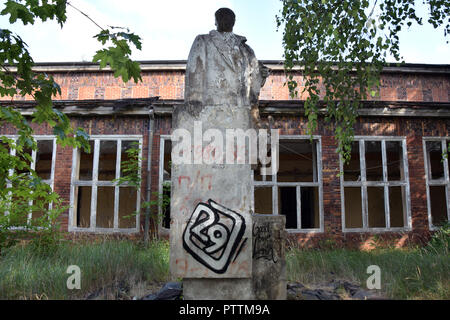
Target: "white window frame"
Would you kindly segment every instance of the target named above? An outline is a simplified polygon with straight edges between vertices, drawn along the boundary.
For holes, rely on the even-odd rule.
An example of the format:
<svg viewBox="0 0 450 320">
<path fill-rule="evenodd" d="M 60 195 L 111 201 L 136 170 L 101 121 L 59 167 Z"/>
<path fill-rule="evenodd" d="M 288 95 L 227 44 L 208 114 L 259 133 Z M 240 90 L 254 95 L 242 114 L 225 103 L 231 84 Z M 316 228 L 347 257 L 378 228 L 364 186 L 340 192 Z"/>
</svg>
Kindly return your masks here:
<svg viewBox="0 0 450 320">
<path fill-rule="evenodd" d="M 354 141 L 359 141 L 359 148 L 361 181 L 344 181 L 343 161 L 340 157 L 340 165 L 341 205 L 341 213 L 342 228 L 343 232 L 389 232 L 410 231 L 412 227 L 411 219 L 410 198 L 410 191 L 407 150 L 406 137 L 394 136 L 355 136 Z M 345 223 L 345 200 L 344 187 L 358 187 L 361 189 L 362 215 L 363 228 L 346 228 Z M 376 227 L 371 229 L 368 225 L 368 204 L 367 187 L 384 187 L 384 197 L 385 219 L 386 227 L 382 228 Z M 383 181 L 366 181 L 365 141 L 381 141 L 383 173 Z M 401 142 L 402 148 L 402 154 L 404 173 L 404 181 L 389 181 L 388 177 L 386 147 L 386 142 Z M 406 208 L 403 208 L 404 212 L 404 227 L 390 227 L 389 187 L 401 186 L 405 187 L 405 204 Z"/>
<path fill-rule="evenodd" d="M 52 141 L 53 145 L 52 146 L 52 155 L 51 170 L 50 179 L 42 179 L 42 182 L 47 183 L 51 187 L 52 193 L 54 190 L 55 162 L 56 154 L 56 146 L 57 148 L 56 139 L 56 135 L 32 135 L 35 141 L 43 140 Z M 35 170 L 37 151 L 39 150 L 32 150 L 32 155 L 31 153 L 32 161 L 29 167 L 33 170 Z M 14 140 L 14 143 L 17 143 L 18 135 L 0 135 L 1 136 Z M 30 223 L 32 218 L 32 212 L 30 211 L 27 219 L 27 223 Z M 10 155 L 15 156 L 16 154 L 16 149 L 10 149 Z M 8 182 L 6 187 L 10 188 L 12 183 Z M 52 202 L 49 203 L 49 210 L 53 209 L 52 208 Z M 12 175 L 13 173 L 13 169 L 10 169 L 9 174 Z M 30 201 L 30 206 L 32 205 L 32 201 Z M 15 229 L 23 229 L 21 228 L 12 228 Z M 5 213 L 8 214 L 8 212 Z"/>
<path fill-rule="evenodd" d="M 424 164 L 425 166 L 426 188 L 427 198 L 427 208 L 429 228 L 431 230 L 437 230 L 439 227 L 434 226 L 432 222 L 431 205 L 430 190 L 430 186 L 445 186 L 446 197 L 447 213 L 447 221 L 450 221 L 450 198 L 449 200 L 450 190 L 449 165 L 448 157 L 445 157 L 443 163 L 444 175 L 444 179 L 432 179 L 429 153 L 427 152 L 426 143 L 430 141 L 440 141 L 441 143 L 442 152 L 447 155 L 447 143 L 450 139 L 450 137 L 423 137 Z"/>
<path fill-rule="evenodd" d="M 318 187 L 319 211 L 319 228 L 312 228 L 304 229 L 300 228 L 292 229 L 285 229 L 289 233 L 320 233 L 324 232 L 323 196 L 322 162 L 322 151 L 321 144 L 322 146 L 321 136 L 317 135 L 313 135 L 312 137 L 315 142 L 316 148 L 315 152 L 313 152 L 313 170 L 316 174 L 314 175 L 318 181 L 310 182 L 277 182 L 277 175 L 267 177 L 273 179 L 270 181 L 264 181 L 265 176 L 263 176 L 263 181 L 254 181 L 254 170 L 251 171 L 253 185 L 252 183 L 251 201 L 253 213 L 255 212 L 254 197 L 255 188 L 262 187 L 272 187 L 272 210 L 273 214 L 263 214 L 266 215 L 270 215 L 275 216 L 279 214 L 278 209 L 278 187 L 296 187 L 297 213 L 297 226 L 301 225 L 301 187 Z M 312 136 L 302 135 L 280 135 L 278 140 L 310 140 Z"/>
<path fill-rule="evenodd" d="M 158 192 L 159 195 L 162 195 L 163 191 L 163 187 L 164 183 L 171 185 L 171 180 L 164 180 L 164 156 L 165 144 L 167 140 L 171 141 L 171 135 L 160 135 L 159 166 Z M 158 216 L 162 218 L 158 220 L 160 220 L 159 223 L 158 228 L 160 235 L 168 235 L 170 231 L 170 229 L 163 226 L 163 222 L 162 215 L 163 214 L 161 205 L 159 205 L 158 208 Z"/>
<path fill-rule="evenodd" d="M 142 135 L 91 135 L 89 140 L 94 142 L 93 159 L 93 163 L 92 180 L 85 181 L 83 180 L 78 180 L 79 170 L 80 152 L 80 148 L 74 148 L 72 162 L 72 171 L 70 197 L 68 232 L 114 233 L 135 233 L 139 232 L 140 224 L 140 213 L 136 215 L 136 228 L 119 228 L 119 189 L 127 186 L 124 185 L 119 187 L 118 184 L 111 181 L 98 181 L 98 171 L 100 151 L 100 141 L 117 141 L 116 170 L 116 179 L 120 178 L 121 152 L 122 141 L 138 141 L 140 145 L 139 159 L 139 173 L 141 176 L 142 160 L 143 139 Z M 104 228 L 96 227 L 97 193 L 98 186 L 104 186 L 115 187 L 114 218 L 114 223 L 113 228 Z M 75 219 L 75 188 L 80 186 L 88 186 L 92 187 L 91 192 L 91 199 L 90 224 L 89 228 L 77 227 Z M 137 191 L 136 210 L 140 212 L 140 187 Z"/>
</svg>

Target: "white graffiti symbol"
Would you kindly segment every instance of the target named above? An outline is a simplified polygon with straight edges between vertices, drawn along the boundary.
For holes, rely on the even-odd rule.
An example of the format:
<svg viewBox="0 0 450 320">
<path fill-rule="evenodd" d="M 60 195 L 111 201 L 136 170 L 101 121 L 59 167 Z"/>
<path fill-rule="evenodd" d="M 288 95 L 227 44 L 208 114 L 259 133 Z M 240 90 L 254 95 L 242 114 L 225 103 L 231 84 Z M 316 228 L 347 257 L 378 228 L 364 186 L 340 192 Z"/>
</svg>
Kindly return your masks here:
<svg viewBox="0 0 450 320">
<path fill-rule="evenodd" d="M 246 240 L 241 241 L 246 227 L 244 218 L 239 214 L 217 203 L 210 199 L 207 203 L 199 203 L 195 209 L 183 233 L 183 247 L 200 263 L 217 273 L 225 273 L 233 257 L 236 258 L 239 254 Z"/>
</svg>

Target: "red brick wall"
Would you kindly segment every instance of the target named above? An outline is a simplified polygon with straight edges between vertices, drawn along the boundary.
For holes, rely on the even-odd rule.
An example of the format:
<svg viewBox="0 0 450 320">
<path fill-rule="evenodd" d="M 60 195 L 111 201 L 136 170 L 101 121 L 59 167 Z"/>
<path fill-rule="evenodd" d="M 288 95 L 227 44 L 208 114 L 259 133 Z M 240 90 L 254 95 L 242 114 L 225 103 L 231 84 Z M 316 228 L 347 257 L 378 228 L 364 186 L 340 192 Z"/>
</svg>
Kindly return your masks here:
<svg viewBox="0 0 450 320">
<path fill-rule="evenodd" d="M 142 82 L 135 84 L 132 80 L 124 84 L 121 79 L 116 79 L 111 72 L 74 72 L 52 73 L 56 81 L 61 87 L 61 95 L 56 98 L 62 100 L 107 99 L 142 98 L 158 96 L 162 99 L 184 99 L 184 71 L 142 71 Z M 380 91 L 380 95 L 369 99 L 370 100 L 405 101 L 422 101 L 449 102 L 450 92 L 450 81 L 448 75 L 428 74 L 403 74 L 387 73 L 382 75 Z M 273 71 L 262 89 L 260 96 L 260 100 L 286 100 L 290 99 L 287 86 L 283 86 L 286 78 L 282 71 Z M 300 92 L 304 88 L 301 76 L 296 76 Z M 15 100 L 32 100 L 30 96 L 24 97 L 16 96 Z M 306 98 L 305 94 L 300 94 L 294 99 L 298 100 Z"/>
<path fill-rule="evenodd" d="M 358 119 L 355 130 L 355 135 L 364 135 L 405 136 L 407 141 L 408 160 L 411 198 L 411 211 L 413 231 L 406 234 L 398 233 L 382 233 L 378 238 L 400 245 L 424 240 L 429 236 L 428 225 L 425 178 L 422 142 L 422 136 L 449 136 L 450 119 L 386 118 L 367 117 Z M 74 73 L 54 73 L 55 79 L 61 86 L 62 92 L 59 98 L 65 100 L 139 98 L 158 96 L 162 99 L 183 99 L 184 83 L 184 73 L 180 71 L 163 72 L 145 71 L 142 76 L 143 82 L 136 85 L 132 82 L 124 83 L 108 72 Z M 336 143 L 332 132 L 321 124 L 316 134 L 322 135 L 323 178 L 325 234 L 297 234 L 292 240 L 305 245 L 321 246 L 327 243 L 353 245 L 361 247 L 369 247 L 373 234 L 368 233 L 342 233 L 340 183 L 338 176 L 339 170 L 339 159 L 336 153 Z M 375 100 L 424 101 L 449 102 L 450 92 L 450 79 L 444 75 L 406 74 L 384 74 L 381 81 L 380 96 Z M 147 170 L 148 132 L 148 117 L 127 116 L 119 117 L 108 116 L 72 117 L 72 125 L 83 127 L 90 134 L 140 134 L 144 136 L 143 163 L 143 173 Z M 68 204 L 70 196 L 70 183 L 72 160 L 72 149 L 58 146 L 56 160 L 55 189 Z M 156 117 L 151 173 L 152 181 L 152 191 L 158 191 L 159 151 L 160 134 L 170 134 L 171 122 L 170 117 Z M 283 85 L 285 78 L 282 72 L 274 72 L 267 80 L 259 98 L 263 100 L 279 100 L 289 99 L 287 87 Z M 275 116 L 275 127 L 282 129 L 280 134 L 306 134 L 306 118 L 297 116 Z M 50 127 L 33 125 L 36 134 L 52 134 Z M 14 130 L 7 124 L 0 128 L 0 134 L 13 134 Z M 62 217 L 63 229 L 67 231 L 68 215 L 66 211 Z M 142 194 L 145 195 L 146 178 L 144 173 Z M 298 77 L 300 90 L 303 82 Z M 30 99 L 17 96 L 17 100 Z"/>
<path fill-rule="evenodd" d="M 408 160 L 411 204 L 412 232 L 402 233 L 385 232 L 377 235 L 369 233 L 342 233 L 340 180 L 338 176 L 339 170 L 339 157 L 336 153 L 337 145 L 332 132 L 321 123 L 315 134 L 322 136 L 323 190 L 325 233 L 316 235 L 308 234 L 297 234 L 291 236 L 291 240 L 303 245 L 319 246 L 324 244 L 326 239 L 337 245 L 357 246 L 362 248 L 370 247 L 373 239 L 383 242 L 389 242 L 401 246 L 411 242 L 416 243 L 425 241 L 429 237 L 424 158 L 422 137 L 431 136 L 450 136 L 450 119 L 391 118 L 366 118 L 360 117 L 355 127 L 355 135 L 368 136 L 406 136 Z M 275 123 L 273 127 L 282 129 L 280 134 L 301 135 L 307 135 L 305 127 L 306 119 L 301 117 L 283 116 L 274 116 Z"/>
</svg>

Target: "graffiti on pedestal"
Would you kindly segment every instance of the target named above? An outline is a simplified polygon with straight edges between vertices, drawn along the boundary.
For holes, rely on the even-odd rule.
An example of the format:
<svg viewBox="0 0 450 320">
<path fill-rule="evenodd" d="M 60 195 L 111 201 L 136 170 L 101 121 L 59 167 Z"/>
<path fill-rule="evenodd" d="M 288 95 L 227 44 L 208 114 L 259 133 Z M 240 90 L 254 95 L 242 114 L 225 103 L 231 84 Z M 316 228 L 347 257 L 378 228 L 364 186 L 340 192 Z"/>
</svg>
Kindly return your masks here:
<svg viewBox="0 0 450 320">
<path fill-rule="evenodd" d="M 252 236 L 253 240 L 253 259 L 259 259 L 264 258 L 264 259 L 273 261 L 276 264 L 278 260 L 277 255 L 279 254 L 280 248 L 276 248 L 275 245 L 276 242 L 272 233 L 272 229 L 270 223 L 264 223 L 260 224 L 254 224 Z"/>
<path fill-rule="evenodd" d="M 241 251 L 247 239 L 243 239 L 246 227 L 245 219 L 240 214 L 221 205 L 210 199 L 207 203 L 199 203 L 196 207 L 189 220 L 183 233 L 183 247 L 193 258 L 206 267 L 219 274 L 225 273 L 230 263 L 235 260 Z"/>
</svg>

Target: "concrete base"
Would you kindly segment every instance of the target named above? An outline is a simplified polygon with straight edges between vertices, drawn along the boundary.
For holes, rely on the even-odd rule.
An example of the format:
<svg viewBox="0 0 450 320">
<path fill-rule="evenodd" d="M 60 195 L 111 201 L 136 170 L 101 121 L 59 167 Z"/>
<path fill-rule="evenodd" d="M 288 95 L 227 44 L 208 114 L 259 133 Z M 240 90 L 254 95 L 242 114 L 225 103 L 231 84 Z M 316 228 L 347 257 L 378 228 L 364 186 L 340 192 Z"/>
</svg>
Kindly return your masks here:
<svg viewBox="0 0 450 320">
<path fill-rule="evenodd" d="M 244 279 L 233 278 L 221 279 L 213 279 L 183 278 L 183 299 L 186 300 L 253 300 L 255 299 L 252 288 L 252 279 L 248 278 Z"/>
<path fill-rule="evenodd" d="M 252 250 L 252 278 L 224 278 L 220 279 L 206 278 L 183 278 L 183 295 L 185 300 L 285 300 L 287 294 L 285 248 L 286 231 L 285 230 L 285 216 L 254 215 L 252 233 L 253 237 Z"/>
<path fill-rule="evenodd" d="M 285 216 L 281 215 L 276 216 L 262 215 L 253 215 L 253 242 L 252 247 L 253 251 L 252 258 L 252 289 L 256 300 L 285 300 L 287 295 L 286 269 L 285 248 L 286 231 L 285 230 Z"/>
</svg>

